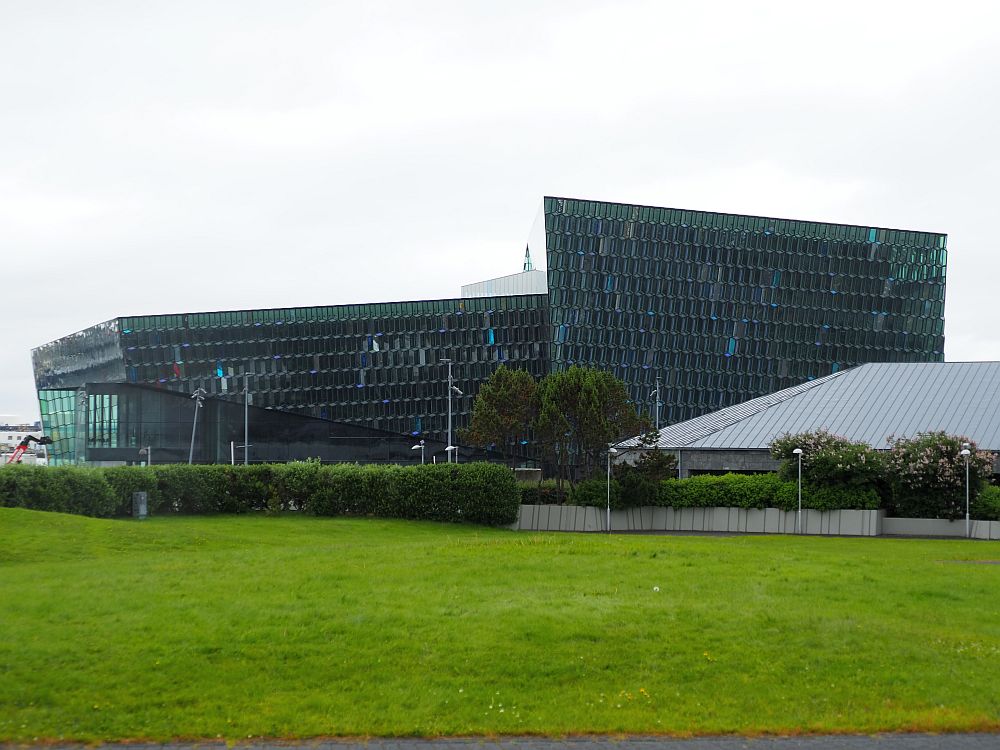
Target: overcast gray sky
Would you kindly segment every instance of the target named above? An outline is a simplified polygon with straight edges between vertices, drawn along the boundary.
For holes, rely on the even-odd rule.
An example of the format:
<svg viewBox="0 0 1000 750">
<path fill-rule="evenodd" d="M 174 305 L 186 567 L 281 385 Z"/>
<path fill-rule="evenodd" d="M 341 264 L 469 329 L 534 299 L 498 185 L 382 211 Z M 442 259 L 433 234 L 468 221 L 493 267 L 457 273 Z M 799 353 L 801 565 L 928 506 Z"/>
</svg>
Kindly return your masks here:
<svg viewBox="0 0 1000 750">
<path fill-rule="evenodd" d="M 0 239 L 3 299 L 0 413 L 38 417 L 29 359 L 32 347 L 118 315 L 455 297 L 463 283 L 519 271 L 523 248 L 543 194 L 945 232 L 950 235 L 945 350 L 948 360 L 1000 360 L 997 182 L 1000 175 L 1000 12 L 989 2 L 526 2 L 251 2 L 247 0 L 185 2 L 0 0 Z"/>
</svg>

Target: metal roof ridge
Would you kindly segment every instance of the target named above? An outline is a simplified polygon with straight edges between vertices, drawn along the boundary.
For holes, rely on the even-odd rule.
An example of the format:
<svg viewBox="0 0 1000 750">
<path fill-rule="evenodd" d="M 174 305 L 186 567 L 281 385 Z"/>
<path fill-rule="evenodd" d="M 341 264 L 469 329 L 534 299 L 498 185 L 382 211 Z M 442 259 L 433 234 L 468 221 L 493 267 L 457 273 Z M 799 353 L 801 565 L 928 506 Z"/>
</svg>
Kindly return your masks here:
<svg viewBox="0 0 1000 750">
<path fill-rule="evenodd" d="M 797 396 L 829 382 L 833 379 L 867 366 L 862 366 L 841 371 L 768 394 L 663 428 L 659 431 L 656 443 L 657 448 L 682 447 L 721 431 L 745 419 L 755 416 L 784 403 Z M 628 448 L 641 446 L 640 435 L 617 443 L 617 447 Z M 669 440 L 676 432 L 677 438 Z"/>
</svg>

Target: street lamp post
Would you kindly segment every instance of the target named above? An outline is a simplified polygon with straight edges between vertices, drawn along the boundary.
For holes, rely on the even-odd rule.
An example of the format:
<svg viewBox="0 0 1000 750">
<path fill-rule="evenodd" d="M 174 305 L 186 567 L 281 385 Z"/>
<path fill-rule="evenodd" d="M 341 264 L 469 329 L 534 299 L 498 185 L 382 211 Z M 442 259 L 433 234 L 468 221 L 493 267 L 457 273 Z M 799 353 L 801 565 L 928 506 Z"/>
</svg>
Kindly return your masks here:
<svg viewBox="0 0 1000 750">
<path fill-rule="evenodd" d="M 421 461 L 421 465 L 424 465 L 425 453 L 425 442 L 422 438 L 418 444 L 411 447 L 411 450 L 415 450 L 419 449 L 421 453 L 420 452 Z"/>
<path fill-rule="evenodd" d="M 655 389 L 650 393 L 650 397 L 654 399 L 654 405 L 653 407 L 655 411 L 654 416 L 655 429 L 659 432 L 660 426 L 660 409 L 661 405 L 660 396 L 660 377 L 657 375 L 655 382 Z"/>
<path fill-rule="evenodd" d="M 204 397 L 208 393 L 199 386 L 194 392 L 190 398 L 195 399 L 195 407 L 192 427 L 191 440 L 189 452 L 189 465 L 193 463 L 193 456 L 198 416 L 199 411 L 203 406 Z"/>
<path fill-rule="evenodd" d="M 248 436 L 248 410 L 250 398 L 248 383 L 248 377 L 247 373 L 244 373 L 244 385 L 243 389 L 244 401 L 244 457 L 243 464 L 248 465 L 248 449 L 250 446 Z"/>
<path fill-rule="evenodd" d="M 609 447 L 607 455 L 607 523 L 608 533 L 611 534 L 610 495 L 611 467 L 611 457 L 619 452 L 615 448 Z"/>
<path fill-rule="evenodd" d="M 798 468 L 797 493 L 798 495 L 798 508 L 796 522 L 796 533 L 800 535 L 802 527 L 801 523 L 802 501 L 802 454 L 803 452 L 801 448 L 797 448 L 793 450 L 793 454 L 797 456 Z"/>
<path fill-rule="evenodd" d="M 960 455 L 964 457 L 965 461 L 966 509 L 965 517 L 966 523 L 966 537 L 969 538 L 971 536 L 970 531 L 970 477 L 969 473 L 970 459 L 971 452 L 969 443 L 963 443 Z"/>
<path fill-rule="evenodd" d="M 447 383 L 448 383 L 447 394 L 447 446 L 446 451 L 448 455 L 448 461 L 452 462 L 452 453 L 454 453 L 455 462 L 457 462 L 457 447 L 453 446 L 452 435 L 452 397 L 453 393 L 459 397 L 465 394 L 453 384 L 452 365 L 452 360 L 449 358 L 442 358 L 439 362 L 447 364 L 448 368 Z"/>
</svg>

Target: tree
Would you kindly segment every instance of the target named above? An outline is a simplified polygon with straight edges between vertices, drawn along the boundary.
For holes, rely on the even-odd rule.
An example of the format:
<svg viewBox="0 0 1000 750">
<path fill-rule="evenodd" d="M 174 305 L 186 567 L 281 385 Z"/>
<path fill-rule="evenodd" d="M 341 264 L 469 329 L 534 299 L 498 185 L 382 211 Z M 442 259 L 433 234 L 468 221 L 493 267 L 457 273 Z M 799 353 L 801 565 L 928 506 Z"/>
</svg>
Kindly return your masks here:
<svg viewBox="0 0 1000 750">
<path fill-rule="evenodd" d="M 475 399 L 469 428 L 463 432 L 463 439 L 477 446 L 484 447 L 495 446 L 509 457 L 513 466 L 520 441 L 527 437 L 534 415 L 536 383 L 533 377 L 525 371 L 510 369 L 502 364 L 480 389 Z"/>
<path fill-rule="evenodd" d="M 536 396 L 535 436 L 546 458 L 556 464 L 560 483 L 565 478 L 574 479 L 576 473 L 589 477 L 601 463 L 609 444 L 648 430 L 649 420 L 637 414 L 634 404 L 629 399 L 626 385 L 611 373 L 572 365 L 568 370 L 549 374 L 539 383 Z"/>
</svg>

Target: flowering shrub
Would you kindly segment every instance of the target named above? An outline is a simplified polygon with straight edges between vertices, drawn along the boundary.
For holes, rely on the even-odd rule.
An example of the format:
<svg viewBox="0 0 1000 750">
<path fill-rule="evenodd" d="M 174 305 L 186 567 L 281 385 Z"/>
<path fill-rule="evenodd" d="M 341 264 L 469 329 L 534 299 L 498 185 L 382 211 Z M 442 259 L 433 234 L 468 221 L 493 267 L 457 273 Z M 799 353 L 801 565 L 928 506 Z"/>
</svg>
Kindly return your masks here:
<svg viewBox="0 0 1000 750">
<path fill-rule="evenodd" d="M 802 450 L 802 464 L 803 480 L 808 481 L 809 473 L 814 457 L 821 452 L 853 445 L 848 439 L 838 436 L 821 429 L 816 431 L 794 434 L 787 433 L 775 439 L 770 446 L 770 452 L 773 458 L 784 461 L 779 471 L 779 476 L 788 481 L 797 481 L 797 457 L 793 452 L 797 447 Z"/>
<path fill-rule="evenodd" d="M 859 488 L 877 490 L 885 484 L 885 456 L 867 444 L 845 442 L 844 444 L 834 445 L 821 449 L 810 456 L 808 475 L 803 466 L 804 476 L 811 485 L 831 487 Z"/>
<path fill-rule="evenodd" d="M 770 446 L 771 456 L 777 459 L 794 459 L 793 450 L 800 447 L 803 451 L 803 460 L 820 450 L 834 446 L 852 444 L 847 438 L 833 434 L 823 428 L 815 431 L 794 434 L 786 433 L 774 439 Z"/>
<path fill-rule="evenodd" d="M 971 499 L 975 500 L 984 481 L 990 474 L 994 458 L 993 453 L 978 450 L 969 438 L 948 435 L 943 432 L 932 432 L 910 439 L 891 439 L 886 462 L 892 491 L 891 508 L 893 515 L 905 517 L 944 518 L 953 519 L 963 517 L 965 513 L 966 473 L 965 458 L 960 455 L 963 443 L 970 444 L 969 471 L 969 490 Z"/>
<path fill-rule="evenodd" d="M 877 497 L 888 495 L 885 477 L 885 463 L 883 455 L 865 443 L 856 443 L 822 430 L 793 435 L 786 434 L 772 442 L 770 450 L 773 457 L 784 460 L 778 474 L 788 481 L 796 481 L 798 471 L 797 458 L 793 451 L 796 447 L 802 449 L 802 474 L 803 484 L 811 494 L 826 489 L 853 491 L 864 496 L 863 507 L 870 505 L 872 493 Z"/>
</svg>

